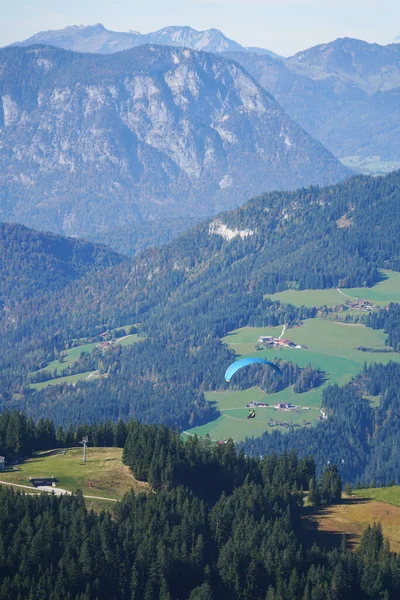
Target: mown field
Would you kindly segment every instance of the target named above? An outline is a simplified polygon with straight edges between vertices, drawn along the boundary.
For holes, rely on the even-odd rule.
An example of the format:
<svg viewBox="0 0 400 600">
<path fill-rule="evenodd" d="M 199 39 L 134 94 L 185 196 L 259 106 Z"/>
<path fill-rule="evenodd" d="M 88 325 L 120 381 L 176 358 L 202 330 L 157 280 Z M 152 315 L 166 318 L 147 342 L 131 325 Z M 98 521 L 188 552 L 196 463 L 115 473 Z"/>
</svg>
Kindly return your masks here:
<svg viewBox="0 0 400 600">
<path fill-rule="evenodd" d="M 83 464 L 83 448 L 76 448 L 68 449 L 66 455 L 62 454 L 60 450 L 56 450 L 39 453 L 33 458 L 15 467 L 13 471 L 7 471 L 0 473 L 0 480 L 23 485 L 30 485 L 29 477 L 55 477 L 57 481 L 57 487 L 70 491 L 81 489 L 84 494 L 114 499 L 120 499 L 130 489 L 137 491 L 145 491 L 149 488 L 146 483 L 135 480 L 126 466 L 122 464 L 122 448 L 93 448 L 89 446 L 87 450 L 87 462 Z M 89 486 L 89 481 L 93 481 L 93 487 Z"/>
<path fill-rule="evenodd" d="M 311 394 L 308 395 L 307 402 L 302 397 L 306 394 L 295 394 L 292 386 L 275 394 L 268 395 L 256 386 L 242 391 L 208 392 L 204 395 L 208 401 L 215 404 L 222 413 L 219 418 L 199 427 L 192 428 L 187 431 L 190 435 L 195 434 L 202 437 L 208 434 L 215 441 L 228 439 L 230 437 L 235 441 L 240 441 L 252 436 L 260 436 L 266 430 L 278 429 L 284 433 L 290 429 L 275 425 L 269 426 L 270 421 L 288 422 L 302 426 L 314 424 L 319 416 L 320 399 L 316 392 L 314 400 Z M 309 410 L 300 409 L 295 411 L 280 411 L 270 408 L 256 408 L 256 419 L 247 419 L 249 410 L 245 405 L 251 401 L 264 402 L 271 404 L 275 402 L 290 402 L 299 406 L 308 406 Z"/>
<path fill-rule="evenodd" d="M 284 433 L 290 429 L 277 425 L 269 426 L 270 419 L 302 426 L 316 423 L 320 415 L 322 389 L 333 382 L 343 386 L 362 370 L 363 364 L 375 362 L 386 363 L 392 360 L 400 363 L 400 353 L 362 351 L 358 347 L 371 348 L 377 350 L 387 350 L 385 343 L 386 336 L 383 331 L 368 328 L 361 324 L 348 324 L 316 318 L 307 320 L 301 326 L 284 330 L 284 337 L 292 340 L 304 348 L 279 348 L 257 350 L 259 337 L 263 335 L 281 336 L 283 326 L 260 328 L 245 327 L 231 332 L 222 339 L 238 356 L 255 356 L 269 359 L 273 361 L 278 358 L 290 361 L 302 367 L 310 364 L 323 370 L 326 374 L 326 381 L 322 386 L 301 394 L 294 393 L 292 386 L 276 394 L 267 395 L 259 389 L 253 388 L 243 391 L 211 392 L 206 394 L 206 398 L 216 406 L 222 413 L 218 419 L 202 426 L 190 429 L 187 433 L 202 436 L 208 434 L 214 440 L 226 439 L 231 436 L 237 442 L 249 436 L 259 436 L 265 431 L 277 428 Z M 246 404 L 251 401 L 271 403 L 278 402 L 289 402 L 295 405 L 310 410 L 288 411 L 278 411 L 262 408 L 257 410 L 255 419 L 248 420 Z M 379 294 L 386 294 L 394 301 L 396 293 L 400 294 L 400 273 L 395 273 L 375 287 L 380 287 Z M 314 292 L 322 295 L 333 291 L 314 290 Z M 371 402 L 376 404 L 377 398 L 371 398 Z M 299 295 L 303 292 L 292 292 Z"/>
<path fill-rule="evenodd" d="M 392 302 L 400 302 L 400 273 L 392 271 L 382 270 L 383 280 L 376 285 L 370 288 L 340 288 L 341 294 L 337 289 L 319 290 L 304 290 L 300 291 L 292 290 L 288 290 L 268 296 L 273 300 L 278 300 L 285 303 L 290 303 L 296 306 L 319 307 L 323 306 L 332 307 L 345 303 L 353 298 L 367 300 L 376 305 L 385 306 Z"/>
<path fill-rule="evenodd" d="M 306 516 L 309 526 L 318 528 L 314 536 L 330 545 L 334 539 L 336 544 L 340 543 L 340 539 L 344 534 L 350 546 L 354 548 L 358 545 L 361 535 L 368 525 L 380 522 L 384 537 L 389 538 L 391 551 L 400 552 L 400 505 L 380 500 L 383 489 L 368 490 L 357 490 L 357 496 L 344 497 L 342 503 L 312 512 Z M 385 488 L 386 491 L 396 489 L 397 502 L 400 498 L 399 488 Z"/>
</svg>

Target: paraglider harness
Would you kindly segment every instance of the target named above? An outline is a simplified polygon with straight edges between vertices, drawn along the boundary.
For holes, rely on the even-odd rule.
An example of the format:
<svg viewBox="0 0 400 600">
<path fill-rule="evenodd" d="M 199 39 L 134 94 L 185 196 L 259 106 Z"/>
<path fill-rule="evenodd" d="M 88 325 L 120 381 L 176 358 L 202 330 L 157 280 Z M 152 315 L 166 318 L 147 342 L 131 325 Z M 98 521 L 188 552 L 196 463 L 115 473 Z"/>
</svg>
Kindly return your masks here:
<svg viewBox="0 0 400 600">
<path fill-rule="evenodd" d="M 256 414 L 254 409 L 252 410 L 250 410 L 248 415 L 247 417 L 248 419 L 255 418 Z"/>
</svg>

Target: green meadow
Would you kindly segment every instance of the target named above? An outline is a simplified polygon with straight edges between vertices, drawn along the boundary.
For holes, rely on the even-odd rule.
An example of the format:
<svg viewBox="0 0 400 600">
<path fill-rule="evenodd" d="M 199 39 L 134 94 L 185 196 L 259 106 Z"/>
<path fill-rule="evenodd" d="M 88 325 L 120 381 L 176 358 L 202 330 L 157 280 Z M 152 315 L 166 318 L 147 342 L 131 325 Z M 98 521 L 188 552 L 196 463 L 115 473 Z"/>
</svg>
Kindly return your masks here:
<svg viewBox="0 0 400 600">
<path fill-rule="evenodd" d="M 82 448 L 70 448 L 64 456 L 60 450 L 54 450 L 37 453 L 34 457 L 20 464 L 9 471 L 2 472 L 0 476 L 1 481 L 31 486 L 29 478 L 52 477 L 57 478 L 56 486 L 71 492 L 81 489 L 84 494 L 114 499 L 120 499 L 128 490 L 133 489 L 137 492 L 148 490 L 148 485 L 134 479 L 128 467 L 122 464 L 122 448 L 101 448 L 88 446 L 87 451 L 87 462 L 83 464 L 83 455 Z M 88 484 L 92 481 L 92 487 Z"/>
<path fill-rule="evenodd" d="M 386 335 L 380 330 L 374 330 L 361 325 L 347 324 L 315 318 L 307 320 L 300 326 L 285 330 L 284 337 L 292 340 L 304 348 L 279 348 L 257 350 L 258 338 L 262 335 L 280 336 L 283 327 L 265 328 L 256 328 L 246 327 L 231 332 L 222 341 L 235 351 L 237 356 L 256 356 L 273 360 L 279 358 L 290 361 L 302 367 L 310 364 L 323 370 L 327 378 L 323 385 L 302 394 L 296 394 L 291 386 L 280 392 L 268 395 L 258 388 L 252 388 L 242 391 L 207 392 L 205 396 L 221 413 L 220 418 L 205 425 L 188 430 L 188 434 L 195 434 L 202 436 L 209 434 L 212 439 L 219 440 L 231 437 L 236 441 L 242 440 L 248 436 L 258 436 L 264 432 L 277 428 L 284 433 L 289 429 L 279 426 L 270 427 L 268 423 L 270 419 L 303 425 L 316 423 L 320 414 L 322 391 L 325 386 L 334 383 L 344 385 L 362 370 L 363 363 L 396 361 L 400 363 L 400 353 L 388 352 L 382 353 L 361 351 L 356 348 L 361 346 L 375 349 L 387 349 L 385 342 Z M 247 419 L 248 410 L 245 405 L 250 401 L 265 402 L 271 405 L 275 402 L 289 402 L 299 407 L 298 411 L 277 411 L 272 408 L 257 408 L 255 419 Z M 376 404 L 376 398 L 371 398 L 372 403 Z"/>
<path fill-rule="evenodd" d="M 400 506 L 400 486 L 392 486 L 390 487 L 381 488 L 377 488 L 357 489 L 353 490 L 352 495 L 364 498 L 369 498 L 376 501 L 383 502 L 396 506 Z"/>
<path fill-rule="evenodd" d="M 100 376 L 99 371 L 90 371 L 68 376 L 59 377 L 42 382 L 30 384 L 30 388 L 38 390 L 42 389 L 50 385 L 59 385 L 67 383 L 68 384 L 74 384 L 79 381 L 88 380 L 93 378 L 97 378 Z"/>
<path fill-rule="evenodd" d="M 345 384 L 362 369 L 363 363 L 377 362 L 386 363 L 392 360 L 400 362 L 400 354 L 392 352 L 379 353 L 373 352 L 364 352 L 356 348 L 360 346 L 376 349 L 387 349 L 385 342 L 386 335 L 380 330 L 374 330 L 361 325 L 347 324 L 315 318 L 307 320 L 300 326 L 285 330 L 284 336 L 302 346 L 308 347 L 299 349 L 287 348 L 256 350 L 257 340 L 260 333 L 260 328 L 245 328 L 237 330 L 230 335 L 228 345 L 239 355 L 238 351 L 245 339 L 249 351 L 245 355 L 264 357 L 269 359 L 280 358 L 296 363 L 301 367 L 310 364 L 321 369 L 326 372 L 330 383 Z M 276 328 L 263 328 L 261 335 L 275 335 Z M 248 341 L 251 330 L 255 331 L 252 351 Z M 307 392 L 301 396 L 306 396 Z"/>
<path fill-rule="evenodd" d="M 82 352 L 85 353 L 90 353 L 97 345 L 97 343 L 90 343 L 77 346 L 65 351 L 65 356 L 63 357 L 61 362 L 57 359 L 51 362 L 45 367 L 36 372 L 50 371 L 51 373 L 56 372 L 57 375 L 60 375 L 64 369 L 72 365 L 77 362 Z"/>
<path fill-rule="evenodd" d="M 39 390 L 50 385 L 57 385 L 65 383 L 73 384 L 77 382 L 77 381 L 88 380 L 92 378 L 96 378 L 100 376 L 99 371 L 95 370 L 77 374 L 65 376 L 59 376 L 65 368 L 74 365 L 78 360 L 82 352 L 89 353 L 99 344 L 97 343 L 84 344 L 67 350 L 62 362 L 55 360 L 51 362 L 45 367 L 36 372 L 50 372 L 51 374 L 56 373 L 57 377 L 47 381 L 38 383 L 30 384 L 30 387 L 34 389 Z M 137 334 L 131 334 L 120 338 L 116 343 L 122 347 L 126 347 L 141 340 Z"/>
<path fill-rule="evenodd" d="M 377 305 L 385 306 L 392 302 L 400 302 L 400 272 L 382 270 L 383 279 L 373 287 L 369 288 L 340 288 L 341 294 L 337 289 L 319 290 L 288 290 L 268 296 L 273 300 L 278 300 L 285 303 L 290 303 L 296 306 L 319 307 L 323 306 L 332 307 L 344 303 L 348 300 L 355 299 L 360 299 L 367 300 Z"/>
</svg>

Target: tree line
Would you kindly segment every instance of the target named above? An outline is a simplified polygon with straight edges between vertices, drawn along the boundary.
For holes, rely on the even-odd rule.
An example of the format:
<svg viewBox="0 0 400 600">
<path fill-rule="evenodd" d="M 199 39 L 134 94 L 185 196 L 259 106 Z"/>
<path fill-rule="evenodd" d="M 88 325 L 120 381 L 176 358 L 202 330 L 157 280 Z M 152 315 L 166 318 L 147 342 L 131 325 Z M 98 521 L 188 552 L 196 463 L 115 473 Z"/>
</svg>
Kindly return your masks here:
<svg viewBox="0 0 400 600">
<path fill-rule="evenodd" d="M 27 495 L 0 488 L 0 600 L 133 600 L 172 600 L 179 598 L 190 600 L 350 600 L 357 598 L 364 600 L 395 600 L 400 592 L 400 558 L 392 553 L 379 525 L 369 526 L 362 536 L 359 547 L 354 553 L 344 544 L 331 550 L 316 545 L 312 532 L 304 526 L 303 490 L 310 487 L 311 501 L 326 505 L 340 500 L 341 480 L 336 467 L 330 466 L 318 478 L 312 458 L 297 458 L 295 453 L 265 456 L 262 460 L 246 456 L 231 443 L 218 445 L 195 438 L 183 442 L 178 433 L 164 426 L 142 425 L 132 421 L 128 426 L 123 458 L 137 477 L 153 481 L 153 491 L 148 494 L 129 492 L 116 507 L 114 515 L 88 511 L 80 491 L 71 496 Z"/>
</svg>

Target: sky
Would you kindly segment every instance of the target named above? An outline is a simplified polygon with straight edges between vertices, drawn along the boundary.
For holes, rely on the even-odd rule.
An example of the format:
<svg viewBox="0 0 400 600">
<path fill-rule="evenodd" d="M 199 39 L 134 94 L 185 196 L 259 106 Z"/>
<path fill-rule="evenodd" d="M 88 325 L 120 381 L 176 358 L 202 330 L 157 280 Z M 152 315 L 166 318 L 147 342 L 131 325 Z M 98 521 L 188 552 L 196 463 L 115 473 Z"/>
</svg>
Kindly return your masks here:
<svg viewBox="0 0 400 600">
<path fill-rule="evenodd" d="M 269 49 L 285 57 L 317 44 L 331 41 L 339 37 L 352 37 L 385 45 L 400 40 L 400 2 L 396 0 L 143 0 L 15 0 L 0 0 L 0 46 L 25 39 L 41 30 L 58 29 L 71 25 L 102 23 L 107 29 L 118 31 L 136 30 L 145 33 L 170 25 L 188 25 L 199 30 L 214 28 L 219 29 L 227 36 L 245 46 L 257 46 Z"/>
</svg>

